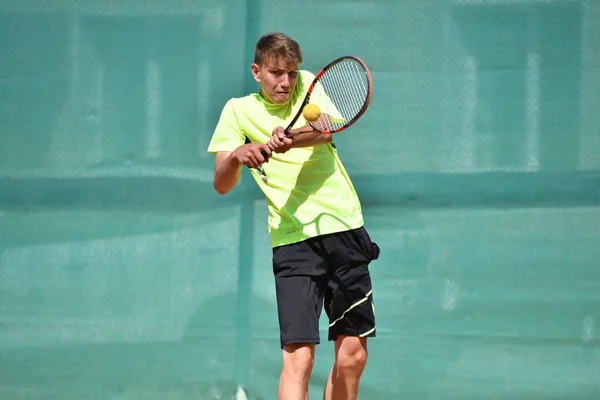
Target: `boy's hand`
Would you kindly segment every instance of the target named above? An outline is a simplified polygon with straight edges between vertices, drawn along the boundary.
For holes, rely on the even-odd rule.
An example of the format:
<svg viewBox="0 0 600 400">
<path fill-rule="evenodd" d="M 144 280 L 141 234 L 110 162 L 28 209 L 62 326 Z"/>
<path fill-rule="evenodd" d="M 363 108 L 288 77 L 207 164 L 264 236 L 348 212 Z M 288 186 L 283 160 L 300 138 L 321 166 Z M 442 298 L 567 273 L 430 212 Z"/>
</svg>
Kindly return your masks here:
<svg viewBox="0 0 600 400">
<path fill-rule="evenodd" d="M 285 136 L 285 131 L 283 127 L 279 126 L 273 130 L 272 135 L 267 144 L 270 150 L 277 153 L 284 153 L 288 151 L 292 146 L 293 140 L 292 141 L 293 134 L 288 135 L 290 136 Z"/>
<path fill-rule="evenodd" d="M 233 151 L 232 155 L 239 163 L 252 168 L 256 168 L 260 165 L 268 161 L 270 157 L 272 152 L 268 145 L 264 144 L 256 143 L 251 143 L 239 147 Z"/>
</svg>

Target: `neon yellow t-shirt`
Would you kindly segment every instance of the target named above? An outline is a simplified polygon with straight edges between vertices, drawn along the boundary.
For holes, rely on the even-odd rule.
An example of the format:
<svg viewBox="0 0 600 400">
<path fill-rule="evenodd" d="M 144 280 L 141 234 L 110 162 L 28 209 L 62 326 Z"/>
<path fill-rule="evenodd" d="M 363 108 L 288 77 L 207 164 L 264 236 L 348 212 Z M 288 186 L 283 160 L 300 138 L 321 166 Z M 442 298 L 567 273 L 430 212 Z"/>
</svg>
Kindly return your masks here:
<svg viewBox="0 0 600 400">
<path fill-rule="evenodd" d="M 265 196 L 269 212 L 268 225 L 272 247 L 298 242 L 316 236 L 358 228 L 364 225 L 360 201 L 349 177 L 338 156 L 335 146 L 323 144 L 311 147 L 293 148 L 284 154 L 273 153 L 269 161 L 258 169 L 251 169 L 252 175 Z M 255 93 L 239 98 L 230 99 L 224 107 L 208 148 L 208 152 L 215 153 L 223 151 L 230 152 L 245 143 L 247 136 L 251 142 L 266 144 L 274 128 L 278 126 L 287 127 L 299 108 L 314 75 L 307 71 L 299 71 L 294 94 L 288 103 L 282 105 L 269 103 L 261 96 Z M 311 96 L 311 102 L 319 105 L 323 113 L 336 113 L 323 91 L 316 87 Z M 294 127 L 303 126 L 306 122 L 300 117 Z"/>
</svg>

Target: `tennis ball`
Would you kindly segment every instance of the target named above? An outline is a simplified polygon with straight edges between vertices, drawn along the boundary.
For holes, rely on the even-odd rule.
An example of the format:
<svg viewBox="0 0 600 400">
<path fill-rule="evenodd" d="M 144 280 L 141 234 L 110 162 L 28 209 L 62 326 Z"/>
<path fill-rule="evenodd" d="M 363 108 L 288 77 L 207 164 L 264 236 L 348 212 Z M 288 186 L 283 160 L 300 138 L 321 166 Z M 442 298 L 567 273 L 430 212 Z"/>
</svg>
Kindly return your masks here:
<svg viewBox="0 0 600 400">
<path fill-rule="evenodd" d="M 303 110 L 303 114 L 304 118 L 308 121 L 313 122 L 319 119 L 321 112 L 320 108 L 315 104 L 310 103 L 306 105 Z"/>
</svg>

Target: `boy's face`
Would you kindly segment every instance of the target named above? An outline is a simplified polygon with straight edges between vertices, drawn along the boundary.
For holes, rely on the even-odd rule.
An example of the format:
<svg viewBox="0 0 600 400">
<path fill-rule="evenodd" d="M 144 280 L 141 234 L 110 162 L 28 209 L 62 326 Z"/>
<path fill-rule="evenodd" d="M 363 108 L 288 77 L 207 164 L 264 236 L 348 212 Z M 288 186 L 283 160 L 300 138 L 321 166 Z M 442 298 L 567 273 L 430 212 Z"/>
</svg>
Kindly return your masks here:
<svg viewBox="0 0 600 400">
<path fill-rule="evenodd" d="M 294 91 L 298 73 L 298 64 L 288 64 L 279 60 L 268 59 L 263 65 L 252 64 L 251 69 L 254 79 L 259 83 L 262 95 L 269 102 L 276 104 L 284 104 L 289 101 Z"/>
</svg>

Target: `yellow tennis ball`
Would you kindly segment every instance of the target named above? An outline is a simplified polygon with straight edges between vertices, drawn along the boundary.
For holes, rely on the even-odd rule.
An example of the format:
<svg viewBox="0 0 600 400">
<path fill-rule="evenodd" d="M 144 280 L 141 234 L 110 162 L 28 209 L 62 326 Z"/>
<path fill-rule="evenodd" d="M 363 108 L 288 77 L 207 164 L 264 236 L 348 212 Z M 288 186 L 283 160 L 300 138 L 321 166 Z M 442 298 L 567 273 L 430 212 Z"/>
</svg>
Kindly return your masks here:
<svg viewBox="0 0 600 400">
<path fill-rule="evenodd" d="M 303 115 L 306 120 L 312 122 L 318 120 L 321 114 L 321 111 L 319 107 L 315 104 L 310 104 L 306 105 L 303 110 Z"/>
</svg>

